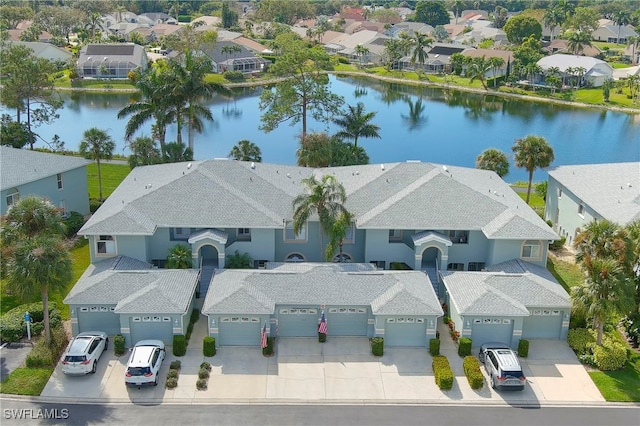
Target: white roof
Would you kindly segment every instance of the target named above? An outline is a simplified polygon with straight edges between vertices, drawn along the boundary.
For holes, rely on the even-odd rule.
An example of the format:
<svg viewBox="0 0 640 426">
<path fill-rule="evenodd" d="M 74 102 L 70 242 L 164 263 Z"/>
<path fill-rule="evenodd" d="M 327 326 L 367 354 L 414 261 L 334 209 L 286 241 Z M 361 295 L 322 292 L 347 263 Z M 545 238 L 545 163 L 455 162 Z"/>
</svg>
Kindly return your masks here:
<svg viewBox="0 0 640 426">
<path fill-rule="evenodd" d="M 541 58 L 537 63 L 543 70 L 546 70 L 553 67 L 557 67 L 561 72 L 565 72 L 569 68 L 574 68 L 581 67 L 585 68 L 587 73 L 592 70 L 595 66 L 598 66 L 610 69 L 613 73 L 613 68 L 608 64 L 606 62 L 599 59 L 587 56 L 583 56 L 563 54 L 556 54 Z"/>
</svg>

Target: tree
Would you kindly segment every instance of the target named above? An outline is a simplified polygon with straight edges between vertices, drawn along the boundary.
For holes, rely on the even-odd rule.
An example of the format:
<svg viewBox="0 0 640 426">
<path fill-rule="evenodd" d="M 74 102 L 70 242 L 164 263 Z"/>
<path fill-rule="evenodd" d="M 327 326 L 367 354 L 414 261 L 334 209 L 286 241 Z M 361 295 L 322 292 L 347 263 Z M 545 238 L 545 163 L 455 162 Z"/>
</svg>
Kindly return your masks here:
<svg viewBox="0 0 640 426">
<path fill-rule="evenodd" d="M 495 89 L 497 82 L 498 78 L 497 76 L 499 69 L 503 67 L 505 63 L 504 59 L 500 57 L 495 56 L 489 58 L 488 61 L 493 71 L 493 84 Z"/>
<path fill-rule="evenodd" d="M 3 28 L 10 29 L 15 29 L 20 22 L 31 19 L 33 18 L 34 14 L 33 10 L 29 7 L 23 6 L 18 6 L 2 5 L 0 8 L 0 23 Z"/>
<path fill-rule="evenodd" d="M 303 1 L 277 0 L 263 0 L 259 2 L 259 7 L 256 13 L 256 19 L 267 22 L 275 22 L 289 25 L 293 25 L 297 20 L 302 19 L 311 18 L 315 16 L 315 14 L 312 6 L 309 2 Z"/>
<path fill-rule="evenodd" d="M 101 174 L 101 160 L 106 159 L 111 159 L 115 148 L 115 143 L 112 138 L 108 135 L 106 130 L 103 130 L 93 127 L 84 132 L 82 141 L 79 146 L 79 152 L 87 158 L 95 160 L 97 165 L 99 192 L 99 200 L 103 201 L 102 183 Z"/>
<path fill-rule="evenodd" d="M 579 55 L 583 50 L 585 46 L 591 46 L 591 38 L 590 34 L 577 31 L 571 33 L 568 38 L 568 47 L 569 51 L 575 55 Z"/>
<path fill-rule="evenodd" d="M 376 112 L 364 113 L 365 105 L 360 101 L 356 106 L 348 105 L 348 111 L 340 117 L 333 119 L 334 123 L 341 127 L 341 130 L 336 133 L 336 136 L 347 139 L 352 139 L 355 147 L 357 147 L 358 137 L 377 138 L 381 138 L 379 133 L 380 127 L 370 122 L 375 117 Z"/>
<path fill-rule="evenodd" d="M 509 173 L 509 162 L 505 153 L 496 148 L 491 148 L 483 151 L 476 159 L 476 168 L 486 170 L 491 170 L 497 173 L 501 178 Z"/>
<path fill-rule="evenodd" d="M 30 140 L 31 135 L 27 126 L 26 123 L 21 123 L 12 120 L 8 114 L 2 114 L 0 121 L 0 144 L 10 146 L 14 148 L 23 148 Z"/>
<path fill-rule="evenodd" d="M 408 53 L 407 44 L 400 39 L 389 39 L 385 41 L 384 61 L 385 67 L 388 71 L 393 69 L 395 64 L 399 62 L 402 58 L 404 56 Z"/>
<path fill-rule="evenodd" d="M 565 17 L 562 11 L 555 7 L 553 7 L 546 10 L 543 19 L 544 24 L 549 28 L 551 33 L 550 36 L 550 40 L 553 40 L 554 36 L 554 29 L 562 25 L 565 19 Z"/>
<path fill-rule="evenodd" d="M 43 305 L 45 340 L 50 345 L 50 330 L 48 296 L 50 291 L 57 292 L 65 290 L 72 280 L 72 266 L 68 249 L 63 240 L 65 228 L 60 213 L 50 202 L 30 196 L 19 201 L 9 209 L 6 216 L 2 218 L 1 234 L 2 246 L 2 264 L 9 288 L 24 299 L 30 297 L 35 293 L 40 292 Z"/>
<path fill-rule="evenodd" d="M 630 36 L 627 40 L 627 45 L 632 47 L 632 51 L 631 60 L 632 65 L 638 63 L 638 57 L 639 55 L 637 53 L 640 48 L 640 36 Z"/>
<path fill-rule="evenodd" d="M 602 86 L 603 94 L 603 98 L 604 102 L 609 102 L 611 89 L 615 87 L 615 81 L 609 78 L 604 81 Z"/>
<path fill-rule="evenodd" d="M 438 25 L 445 25 L 450 23 L 449 14 L 443 2 L 441 1 L 420 1 L 416 4 L 415 11 L 415 21 L 428 24 L 434 27 Z"/>
<path fill-rule="evenodd" d="M 628 25 L 631 21 L 631 19 L 629 11 L 625 10 L 620 10 L 614 14 L 613 19 L 614 23 L 618 26 L 618 32 L 617 36 L 616 43 L 620 44 L 620 35 L 621 27 L 624 26 Z"/>
<path fill-rule="evenodd" d="M 512 148 L 515 155 L 515 166 L 525 168 L 529 173 L 528 186 L 527 190 L 526 203 L 529 203 L 533 175 L 534 171 L 538 168 L 548 167 L 554 160 L 554 154 L 553 150 L 544 137 L 533 135 L 529 135 L 522 139 L 517 139 Z"/>
<path fill-rule="evenodd" d="M 167 257 L 167 261 L 166 266 L 167 269 L 189 269 L 193 267 L 192 260 L 192 253 L 191 249 L 188 245 L 184 244 L 177 244 L 169 249 L 169 253 Z"/>
<path fill-rule="evenodd" d="M 262 160 L 261 152 L 260 147 L 248 140 L 241 140 L 234 146 L 233 146 L 229 154 L 232 159 L 242 161 L 246 161 L 261 162 Z"/>
<path fill-rule="evenodd" d="M 505 31 L 508 41 L 515 44 L 521 44 L 527 37 L 534 36 L 535 39 L 540 40 L 542 33 L 542 26 L 535 18 L 525 15 L 516 15 L 509 19 L 504 26 L 503 30 Z"/>
<path fill-rule="evenodd" d="M 43 6 L 35 16 L 35 23 L 39 25 L 45 30 L 55 36 L 64 38 L 67 44 L 70 44 L 69 34 L 73 31 L 74 28 L 81 27 L 85 19 L 85 14 L 81 10 L 65 7 Z"/>
<path fill-rule="evenodd" d="M 506 23 L 508 19 L 508 10 L 505 8 L 501 6 L 497 5 L 495 9 L 493 14 L 494 24 L 495 28 L 502 29 Z"/>
<path fill-rule="evenodd" d="M 327 167 L 332 165 L 333 153 L 332 139 L 325 132 L 313 132 L 306 135 L 300 139 L 300 145 L 296 153 L 297 161 L 297 165 L 307 167 L 319 168 L 320 167 Z"/>
<path fill-rule="evenodd" d="M 238 13 L 235 11 L 230 9 L 229 4 L 231 3 L 228 1 L 223 1 L 222 4 L 221 19 L 222 17 L 222 28 L 230 28 L 238 24 Z"/>
<path fill-rule="evenodd" d="M 423 68 L 428 56 L 426 49 L 429 49 L 432 45 L 433 39 L 427 36 L 427 34 L 419 32 L 415 32 L 413 36 L 410 40 L 410 51 L 411 55 L 410 62 L 413 66 L 417 61 Z"/>
<path fill-rule="evenodd" d="M 359 146 L 355 146 L 351 143 L 346 143 L 336 138 L 331 138 L 331 166 L 336 167 L 341 166 L 369 164 L 370 160 L 368 155 L 365 149 Z"/>
<path fill-rule="evenodd" d="M 441 42 L 449 38 L 449 34 L 443 25 L 439 25 L 435 27 L 434 32 L 433 31 L 434 36 L 438 42 Z"/>
<path fill-rule="evenodd" d="M 318 216 L 320 231 L 320 244 L 323 245 L 322 238 L 323 235 L 329 235 L 334 222 L 345 209 L 344 204 L 346 201 L 346 191 L 342 184 L 332 175 L 324 175 L 319 182 L 314 175 L 310 176 L 301 180 L 305 193 L 298 195 L 293 201 L 293 229 L 295 234 L 299 234 L 307 221 L 314 215 Z"/>
<path fill-rule="evenodd" d="M 486 84 L 486 73 L 492 69 L 492 65 L 490 61 L 486 60 L 484 56 L 482 57 L 476 57 L 471 60 L 468 66 L 467 70 L 467 74 L 469 77 L 471 83 L 475 80 L 479 80 L 485 90 L 489 90 Z"/>
<path fill-rule="evenodd" d="M 274 76 L 287 78 L 283 81 L 276 83 L 273 89 L 266 89 L 261 93 L 259 108 L 265 112 L 261 118 L 262 124 L 259 129 L 269 132 L 277 128 L 279 124 L 290 120 L 293 126 L 302 120 L 302 137 L 307 134 L 307 118 L 309 114 L 318 121 L 327 121 L 328 117 L 338 115 L 343 98 L 330 92 L 328 77 L 323 71 L 333 68 L 328 53 L 321 47 L 308 48 L 306 44 L 300 37 L 293 33 L 279 35 L 276 39 L 276 43 L 283 52 L 269 70 Z"/>
<path fill-rule="evenodd" d="M 197 30 L 198 25 L 186 24 L 188 25 L 181 26 L 181 30 L 167 36 L 163 37 L 163 44 L 169 48 L 169 49 L 184 53 L 188 51 L 203 50 L 213 49 L 217 41 L 218 35 L 217 31 L 213 30 Z"/>
<path fill-rule="evenodd" d="M 193 152 L 187 147 L 182 143 L 176 142 L 166 143 L 166 150 L 163 157 L 163 162 L 167 163 L 171 163 L 189 161 L 193 161 Z"/>
<path fill-rule="evenodd" d="M 598 12 L 592 8 L 588 7 L 577 7 L 573 15 L 568 21 L 569 24 L 575 31 L 590 34 L 598 28 L 598 20 L 600 16 Z"/>
<path fill-rule="evenodd" d="M 364 60 L 366 56 L 370 53 L 370 50 L 366 47 L 362 45 L 358 44 L 355 48 L 355 54 L 359 57 L 359 61 L 361 68 L 364 64 Z"/>
<path fill-rule="evenodd" d="M 455 24 L 458 24 L 458 19 L 460 15 L 461 12 L 465 6 L 465 4 L 463 0 L 455 0 L 451 3 L 451 7 L 452 11 L 455 11 Z"/>
<path fill-rule="evenodd" d="M 138 166 L 143 166 L 157 164 L 162 162 L 162 156 L 160 151 L 157 147 L 156 141 L 149 137 L 138 137 L 129 143 L 129 147 L 132 153 L 128 158 L 128 163 L 132 169 Z"/>
<path fill-rule="evenodd" d="M 326 261 L 331 261 L 336 251 L 339 251 L 337 256 L 338 262 L 343 262 L 345 258 L 343 254 L 343 250 L 344 240 L 347 235 L 348 231 L 353 225 L 354 215 L 345 209 L 339 213 L 337 217 L 330 226 L 329 235 L 329 242 L 325 251 L 325 257 Z"/>
</svg>

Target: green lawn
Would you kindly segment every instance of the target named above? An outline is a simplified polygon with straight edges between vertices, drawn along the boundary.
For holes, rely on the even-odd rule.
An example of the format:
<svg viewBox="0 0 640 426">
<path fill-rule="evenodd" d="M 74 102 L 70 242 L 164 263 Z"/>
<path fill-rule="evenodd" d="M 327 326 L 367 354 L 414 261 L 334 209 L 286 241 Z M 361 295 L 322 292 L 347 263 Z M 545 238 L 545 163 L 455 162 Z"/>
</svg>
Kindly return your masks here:
<svg viewBox="0 0 640 426">
<path fill-rule="evenodd" d="M 108 163 L 101 163 L 102 186 L 103 196 L 106 199 L 124 179 L 128 175 L 131 170 L 128 165 Z M 99 198 L 99 191 L 97 171 L 97 164 L 93 163 L 87 166 L 89 193 L 90 198 Z"/>
<path fill-rule="evenodd" d="M 640 354 L 631 351 L 631 355 L 623 370 L 607 372 L 597 371 L 589 372 L 590 376 L 606 400 L 612 402 L 640 402 Z"/>
<path fill-rule="evenodd" d="M 579 267 L 575 264 L 560 260 L 552 259 L 550 255 L 547 261 L 547 268 L 568 293 L 570 293 L 570 288 L 579 284 L 584 280 L 584 276 Z"/>
<path fill-rule="evenodd" d="M 53 372 L 53 368 L 30 369 L 28 368 L 19 368 L 15 370 L 0 383 L 0 393 L 9 394 L 27 395 L 34 396 L 39 396 L 46 385 L 50 377 Z"/>
</svg>

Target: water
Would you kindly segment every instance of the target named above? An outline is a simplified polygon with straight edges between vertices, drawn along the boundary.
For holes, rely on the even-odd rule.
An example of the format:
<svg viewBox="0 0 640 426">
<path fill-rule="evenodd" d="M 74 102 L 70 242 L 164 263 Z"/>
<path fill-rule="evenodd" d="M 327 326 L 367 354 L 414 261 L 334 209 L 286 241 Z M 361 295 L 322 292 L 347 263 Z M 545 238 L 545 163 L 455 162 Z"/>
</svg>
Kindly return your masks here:
<svg viewBox="0 0 640 426">
<path fill-rule="evenodd" d="M 474 167 L 477 155 L 487 148 L 497 148 L 508 154 L 511 163 L 510 172 L 505 178 L 509 182 L 528 179 L 527 172 L 514 166 L 511 147 L 516 139 L 532 134 L 544 136 L 555 151 L 554 165 L 632 161 L 640 161 L 640 115 L 531 102 L 474 94 L 348 78 L 331 77 L 332 90 L 345 98 L 346 104 L 364 103 L 367 111 L 377 111 L 373 122 L 381 128 L 381 139 L 360 138 L 358 143 L 367 150 L 372 163 L 386 163 L 410 160 L 417 160 L 461 166 Z M 261 147 L 264 162 L 294 164 L 301 124 L 292 127 L 285 123 L 267 135 L 259 129 L 261 112 L 258 107 L 260 88 L 239 90 L 234 98 L 217 97 L 209 103 L 215 120 L 205 124 L 204 132 L 195 137 L 195 159 L 226 158 L 230 150 L 239 140 L 248 139 Z M 117 144 L 116 153 L 128 155 L 129 151 L 124 140 L 124 128 L 127 120 L 117 120 L 117 112 L 135 96 L 131 94 L 100 95 L 76 93 L 64 96 L 65 103 L 59 118 L 52 124 L 39 127 L 35 131 L 48 141 L 57 133 L 68 149 L 77 150 L 84 131 L 92 127 L 106 129 Z M 333 133 L 338 129 L 334 126 L 310 120 L 308 130 Z M 167 141 L 175 140 L 176 129 L 168 128 Z M 151 122 L 136 135 L 150 135 Z M 536 171 L 534 180 L 546 179 L 545 171 Z M 187 132 L 184 128 L 183 139 L 187 143 Z"/>
</svg>

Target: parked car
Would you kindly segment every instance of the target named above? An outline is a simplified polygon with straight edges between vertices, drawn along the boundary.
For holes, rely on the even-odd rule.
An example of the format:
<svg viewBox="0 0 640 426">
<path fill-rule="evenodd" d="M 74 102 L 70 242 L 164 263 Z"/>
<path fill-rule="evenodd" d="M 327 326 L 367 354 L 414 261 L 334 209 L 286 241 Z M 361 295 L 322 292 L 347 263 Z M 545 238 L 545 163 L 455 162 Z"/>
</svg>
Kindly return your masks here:
<svg viewBox="0 0 640 426">
<path fill-rule="evenodd" d="M 509 348 L 486 348 L 483 352 L 484 365 L 490 380 L 492 387 L 497 390 L 523 390 L 525 386 L 526 380 L 515 352 Z"/>
<path fill-rule="evenodd" d="M 488 342 L 481 345 L 478 355 L 479 361 L 484 364 L 485 358 L 485 352 L 489 349 L 511 349 L 510 346 L 505 343 L 501 342 Z"/>
<path fill-rule="evenodd" d="M 62 360 L 62 372 L 69 375 L 95 373 L 98 361 L 102 354 L 108 347 L 108 337 L 106 333 L 98 331 L 92 332 L 83 332 L 78 334 L 69 344 Z"/>
<path fill-rule="evenodd" d="M 126 385 L 140 387 L 144 385 L 152 385 L 157 386 L 159 372 L 163 361 L 166 355 L 164 342 L 158 340 L 142 340 L 135 344 L 131 351 L 125 374 L 125 381 Z"/>
</svg>

